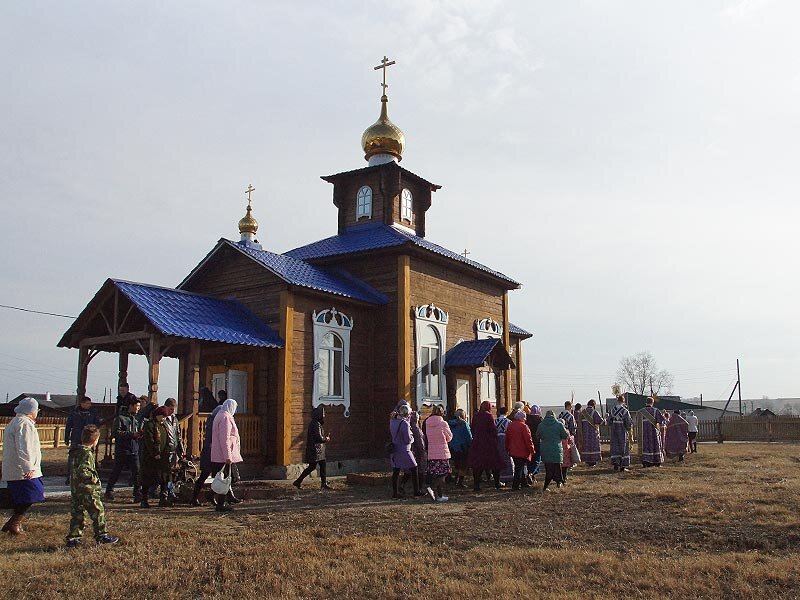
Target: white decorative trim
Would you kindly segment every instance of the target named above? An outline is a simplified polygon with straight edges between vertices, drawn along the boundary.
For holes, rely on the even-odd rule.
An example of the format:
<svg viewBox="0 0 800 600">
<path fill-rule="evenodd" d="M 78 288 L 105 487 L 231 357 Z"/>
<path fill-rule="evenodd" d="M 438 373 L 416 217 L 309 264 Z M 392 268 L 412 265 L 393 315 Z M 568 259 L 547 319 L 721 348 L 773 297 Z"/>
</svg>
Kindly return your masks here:
<svg viewBox="0 0 800 600">
<path fill-rule="evenodd" d="M 437 404 L 446 408 L 446 383 L 444 371 L 447 324 L 449 320 L 449 316 L 447 312 L 432 303 L 414 308 L 415 328 L 415 344 L 417 365 L 415 370 L 416 374 L 416 398 L 419 405 L 429 405 Z M 430 397 L 425 395 L 423 379 L 423 365 L 419 364 L 422 354 L 422 329 L 430 324 L 436 331 L 440 342 L 439 363 L 439 397 Z"/>
<path fill-rule="evenodd" d="M 412 224 L 413 220 L 413 194 L 409 189 L 403 188 L 401 192 L 400 203 L 400 215 L 401 221 L 405 220 Z"/>
<path fill-rule="evenodd" d="M 321 405 L 344 405 L 344 417 L 350 417 L 350 335 L 354 324 L 352 318 L 333 308 L 311 313 L 314 333 L 314 350 L 312 406 L 315 408 Z M 329 331 L 342 339 L 342 360 L 343 364 L 342 383 L 342 397 L 321 396 L 319 388 L 319 371 L 320 367 L 319 356 L 322 340 Z"/>
<path fill-rule="evenodd" d="M 480 319 L 475 321 L 476 335 L 476 339 L 480 340 L 483 339 L 498 339 L 502 338 L 504 331 L 503 326 L 499 323 L 490 318 Z"/>
</svg>

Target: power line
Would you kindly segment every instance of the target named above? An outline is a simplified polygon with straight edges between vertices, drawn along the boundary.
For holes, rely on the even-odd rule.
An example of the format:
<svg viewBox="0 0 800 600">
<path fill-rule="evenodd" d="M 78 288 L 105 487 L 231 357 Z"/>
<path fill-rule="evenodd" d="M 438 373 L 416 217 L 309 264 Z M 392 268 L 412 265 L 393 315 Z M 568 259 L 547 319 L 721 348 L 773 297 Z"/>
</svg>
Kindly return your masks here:
<svg viewBox="0 0 800 600">
<path fill-rule="evenodd" d="M 72 319 L 76 319 L 78 317 L 73 316 L 54 313 L 25 308 L 6 305 L 0 304 L 0 308 L 2 308 L 43 315 L 59 317 Z"/>
</svg>

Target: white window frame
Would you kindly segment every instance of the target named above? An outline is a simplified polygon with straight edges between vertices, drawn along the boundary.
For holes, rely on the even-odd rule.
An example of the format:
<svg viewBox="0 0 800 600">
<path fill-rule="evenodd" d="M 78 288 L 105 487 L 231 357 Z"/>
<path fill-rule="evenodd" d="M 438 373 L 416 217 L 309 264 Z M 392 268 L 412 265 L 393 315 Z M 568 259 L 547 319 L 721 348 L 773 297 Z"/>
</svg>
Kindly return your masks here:
<svg viewBox="0 0 800 600">
<path fill-rule="evenodd" d="M 496 404 L 498 396 L 499 380 L 498 374 L 494 369 L 490 368 L 489 369 L 480 371 L 480 376 L 481 380 L 480 384 L 481 396 L 480 401 L 489 400 L 492 404 Z"/>
<path fill-rule="evenodd" d="M 356 218 L 357 222 L 360 219 L 365 217 L 371 220 L 372 216 L 372 199 L 373 195 L 372 190 L 369 186 L 362 186 L 358 191 L 356 201 L 357 205 Z"/>
<path fill-rule="evenodd" d="M 415 329 L 416 369 L 416 398 L 419 405 L 439 405 L 446 408 L 446 381 L 444 375 L 445 351 L 447 337 L 446 332 L 449 319 L 448 313 L 431 303 L 414 308 Z M 431 325 L 438 335 L 440 345 L 439 352 L 439 393 L 436 397 L 425 394 L 426 388 L 423 374 L 426 365 L 422 365 L 422 339 L 424 328 Z"/>
<path fill-rule="evenodd" d="M 503 326 L 499 323 L 490 318 L 475 320 L 476 335 L 476 339 L 480 340 L 485 339 L 502 339 L 504 331 Z"/>
<path fill-rule="evenodd" d="M 312 315 L 314 346 L 314 361 L 313 368 L 314 380 L 312 396 L 312 406 L 315 408 L 321 405 L 344 405 L 344 417 L 350 417 L 350 336 L 353 325 L 352 318 L 340 312 L 335 307 L 318 312 L 314 311 Z M 322 395 L 320 389 L 320 371 L 321 367 L 319 356 L 322 349 L 322 340 L 328 333 L 332 333 L 340 338 L 342 342 L 342 396 Z"/>
<path fill-rule="evenodd" d="M 407 220 L 410 224 L 413 220 L 413 194 L 409 189 L 403 188 L 401 192 L 401 220 Z"/>
</svg>

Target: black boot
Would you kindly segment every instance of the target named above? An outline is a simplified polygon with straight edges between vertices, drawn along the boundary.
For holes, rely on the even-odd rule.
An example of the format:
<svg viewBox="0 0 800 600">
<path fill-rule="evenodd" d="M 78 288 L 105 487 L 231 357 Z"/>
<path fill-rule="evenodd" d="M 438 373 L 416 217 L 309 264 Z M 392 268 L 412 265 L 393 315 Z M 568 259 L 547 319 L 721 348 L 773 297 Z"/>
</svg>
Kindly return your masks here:
<svg viewBox="0 0 800 600">
<path fill-rule="evenodd" d="M 227 503 L 233 505 L 238 504 L 242 502 L 242 500 L 236 497 L 231 489 L 226 496 Z"/>
</svg>

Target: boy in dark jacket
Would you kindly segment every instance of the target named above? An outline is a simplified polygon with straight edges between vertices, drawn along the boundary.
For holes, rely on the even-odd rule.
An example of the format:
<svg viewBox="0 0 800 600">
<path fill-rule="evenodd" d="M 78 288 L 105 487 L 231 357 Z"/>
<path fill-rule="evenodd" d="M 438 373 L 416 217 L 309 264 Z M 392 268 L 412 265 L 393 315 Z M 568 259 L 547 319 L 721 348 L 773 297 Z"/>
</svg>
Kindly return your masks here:
<svg viewBox="0 0 800 600">
<path fill-rule="evenodd" d="M 166 431 L 163 424 L 169 410 L 162 406 L 153 411 L 152 417 L 144 423 L 142 434 L 143 449 L 142 453 L 141 478 L 142 499 L 139 505 L 143 508 L 150 508 L 147 491 L 154 485 L 158 485 L 160 490 L 159 497 L 159 506 L 169 506 L 166 486 L 170 469 L 169 456 L 167 448 L 168 440 Z"/>
<path fill-rule="evenodd" d="M 82 430 L 81 443 L 75 452 L 71 476 L 71 516 L 69 532 L 66 538 L 66 543 L 69 548 L 81 546 L 86 512 L 92 520 L 95 537 L 98 544 L 116 544 L 120 538 L 107 534 L 104 510 L 100 495 L 101 491 L 101 484 L 95 461 L 95 448 L 100 437 L 99 429 L 94 425 L 88 425 Z"/>
<path fill-rule="evenodd" d="M 78 406 L 74 407 L 68 416 L 65 428 L 65 442 L 69 445 L 68 466 L 66 480 L 66 485 L 70 484 L 70 473 L 74 455 L 76 451 L 81 444 L 81 435 L 85 426 L 90 425 L 94 425 L 99 426 L 101 422 L 93 408 L 91 398 L 85 396 L 80 399 Z"/>
<path fill-rule="evenodd" d="M 114 421 L 112 429 L 115 441 L 114 467 L 106 488 L 105 500 L 114 501 L 114 487 L 124 467 L 129 467 L 133 484 L 133 502 L 141 502 L 142 497 L 139 485 L 139 441 L 142 436 L 138 420 L 136 416 L 140 407 L 140 400 L 134 396 L 127 407 L 123 407 L 119 414 Z"/>
</svg>

